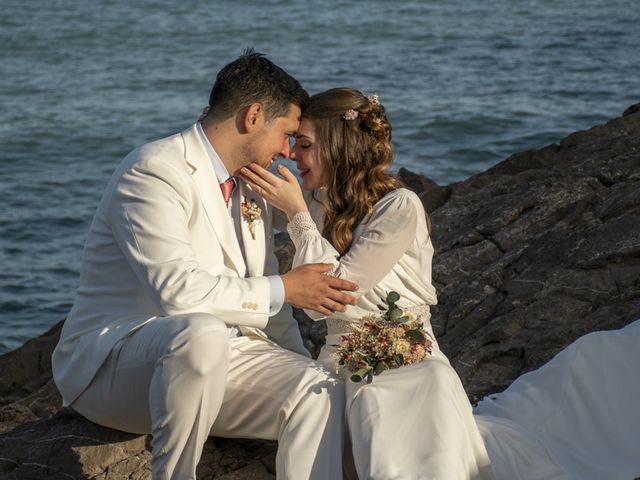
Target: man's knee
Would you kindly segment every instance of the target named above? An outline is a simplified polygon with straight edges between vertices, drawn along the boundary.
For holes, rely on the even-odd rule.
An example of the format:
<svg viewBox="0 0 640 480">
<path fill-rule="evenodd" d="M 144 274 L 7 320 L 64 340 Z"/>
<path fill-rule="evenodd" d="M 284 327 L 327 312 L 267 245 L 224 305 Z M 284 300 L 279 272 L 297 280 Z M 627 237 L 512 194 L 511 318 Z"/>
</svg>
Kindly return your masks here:
<svg viewBox="0 0 640 480">
<path fill-rule="evenodd" d="M 190 314 L 175 316 L 176 326 L 175 334 L 170 343 L 168 355 L 178 355 L 183 359 L 186 368 L 199 375 L 206 375 L 215 369 L 227 369 L 229 354 L 228 328 L 224 322 L 213 315 L 198 312 Z"/>
</svg>

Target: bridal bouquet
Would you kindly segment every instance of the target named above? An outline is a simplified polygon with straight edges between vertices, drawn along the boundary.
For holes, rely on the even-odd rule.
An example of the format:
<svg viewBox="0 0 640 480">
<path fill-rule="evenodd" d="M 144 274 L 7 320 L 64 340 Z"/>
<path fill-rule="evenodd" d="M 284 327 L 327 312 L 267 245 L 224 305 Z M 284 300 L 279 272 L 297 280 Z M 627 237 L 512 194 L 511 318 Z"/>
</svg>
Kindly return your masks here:
<svg viewBox="0 0 640 480">
<path fill-rule="evenodd" d="M 387 306 L 379 306 L 382 313 L 369 315 L 362 318 L 359 324 L 352 333 L 342 336 L 341 342 L 337 347 L 336 368 L 345 367 L 352 373 L 350 378 L 354 382 L 359 382 L 366 378 L 367 383 L 371 383 L 373 376 L 387 370 L 423 361 L 431 351 L 432 343 L 427 333 L 422 328 L 422 322 L 420 317 L 414 318 L 408 313 L 403 311 L 395 304 L 400 298 L 398 292 L 388 292 L 385 302 Z"/>
</svg>

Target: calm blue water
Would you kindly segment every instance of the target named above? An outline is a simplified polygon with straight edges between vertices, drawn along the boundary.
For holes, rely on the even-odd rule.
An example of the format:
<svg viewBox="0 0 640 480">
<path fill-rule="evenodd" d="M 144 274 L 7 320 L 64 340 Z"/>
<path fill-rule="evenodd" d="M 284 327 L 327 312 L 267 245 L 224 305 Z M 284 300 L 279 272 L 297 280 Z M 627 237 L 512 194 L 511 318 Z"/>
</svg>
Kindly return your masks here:
<svg viewBox="0 0 640 480">
<path fill-rule="evenodd" d="M 302 81 L 311 93 L 334 86 L 354 86 L 368 93 L 378 93 L 392 119 L 398 166 L 404 166 L 444 183 L 464 179 L 518 151 L 555 142 L 571 131 L 587 128 L 619 115 L 628 105 L 640 101 L 638 79 L 640 3 L 631 0 L 545 1 L 491 0 L 476 2 L 461 0 L 438 1 L 368 2 L 326 1 L 313 8 L 304 0 L 235 2 L 180 1 L 176 2 L 110 0 L 101 2 L 4 0 L 0 29 L 0 353 L 12 349 L 66 316 L 77 281 L 83 239 L 105 183 L 119 160 L 135 146 L 186 128 L 198 115 L 206 100 L 215 72 L 248 45 L 255 46 Z"/>
</svg>

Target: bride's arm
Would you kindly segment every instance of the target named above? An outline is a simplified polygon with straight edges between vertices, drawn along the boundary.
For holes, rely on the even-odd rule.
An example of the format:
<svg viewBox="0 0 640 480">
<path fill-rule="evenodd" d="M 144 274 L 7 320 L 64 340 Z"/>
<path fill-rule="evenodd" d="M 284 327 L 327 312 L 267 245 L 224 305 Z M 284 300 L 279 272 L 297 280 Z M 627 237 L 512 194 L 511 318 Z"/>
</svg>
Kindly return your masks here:
<svg viewBox="0 0 640 480">
<path fill-rule="evenodd" d="M 293 267 L 311 263 L 329 263 L 334 265 L 332 275 L 355 282 L 360 288 L 354 293 L 357 298 L 366 293 L 386 276 L 416 238 L 419 199 L 411 199 L 414 194 L 404 189 L 394 191 L 378 202 L 359 235 L 355 237 L 349 249 L 342 257 L 327 239 L 323 238 L 310 213 L 297 180 L 289 170 L 280 165 L 278 170 L 282 177 L 277 177 L 256 164 L 241 170 L 242 176 L 254 189 L 260 195 L 274 206 L 283 210 L 290 220 L 287 229 L 296 248 L 293 263 Z M 315 319 L 324 318 L 317 313 L 307 311 L 310 317 Z"/>
<path fill-rule="evenodd" d="M 316 262 L 333 263 L 335 267 L 332 274 L 341 278 L 348 279 L 358 284 L 360 289 L 353 294 L 358 297 L 366 293 L 387 275 L 416 238 L 418 208 L 407 191 L 399 190 L 377 203 L 373 212 L 359 236 L 355 237 L 349 250 L 342 257 L 327 239 L 323 238 L 309 212 L 299 212 L 290 222 L 287 229 L 296 247 L 296 252 L 293 261 L 293 266 Z M 314 319 L 323 318 L 315 314 L 307 312 Z"/>
</svg>

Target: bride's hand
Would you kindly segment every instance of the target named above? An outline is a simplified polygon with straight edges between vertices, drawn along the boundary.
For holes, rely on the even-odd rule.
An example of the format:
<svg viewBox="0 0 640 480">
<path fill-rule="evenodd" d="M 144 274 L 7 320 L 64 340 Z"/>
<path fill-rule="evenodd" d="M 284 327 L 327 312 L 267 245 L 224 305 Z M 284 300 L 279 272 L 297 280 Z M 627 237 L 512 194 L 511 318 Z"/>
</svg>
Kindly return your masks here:
<svg viewBox="0 0 640 480">
<path fill-rule="evenodd" d="M 290 220 L 297 213 L 307 211 L 308 209 L 303 197 L 301 188 L 296 177 L 291 172 L 291 171 L 282 165 L 278 165 L 278 172 L 282 177 L 277 176 L 255 163 L 253 163 L 248 166 L 241 169 L 240 174 L 244 181 L 250 185 L 254 191 L 273 206 L 285 212 Z"/>
</svg>

